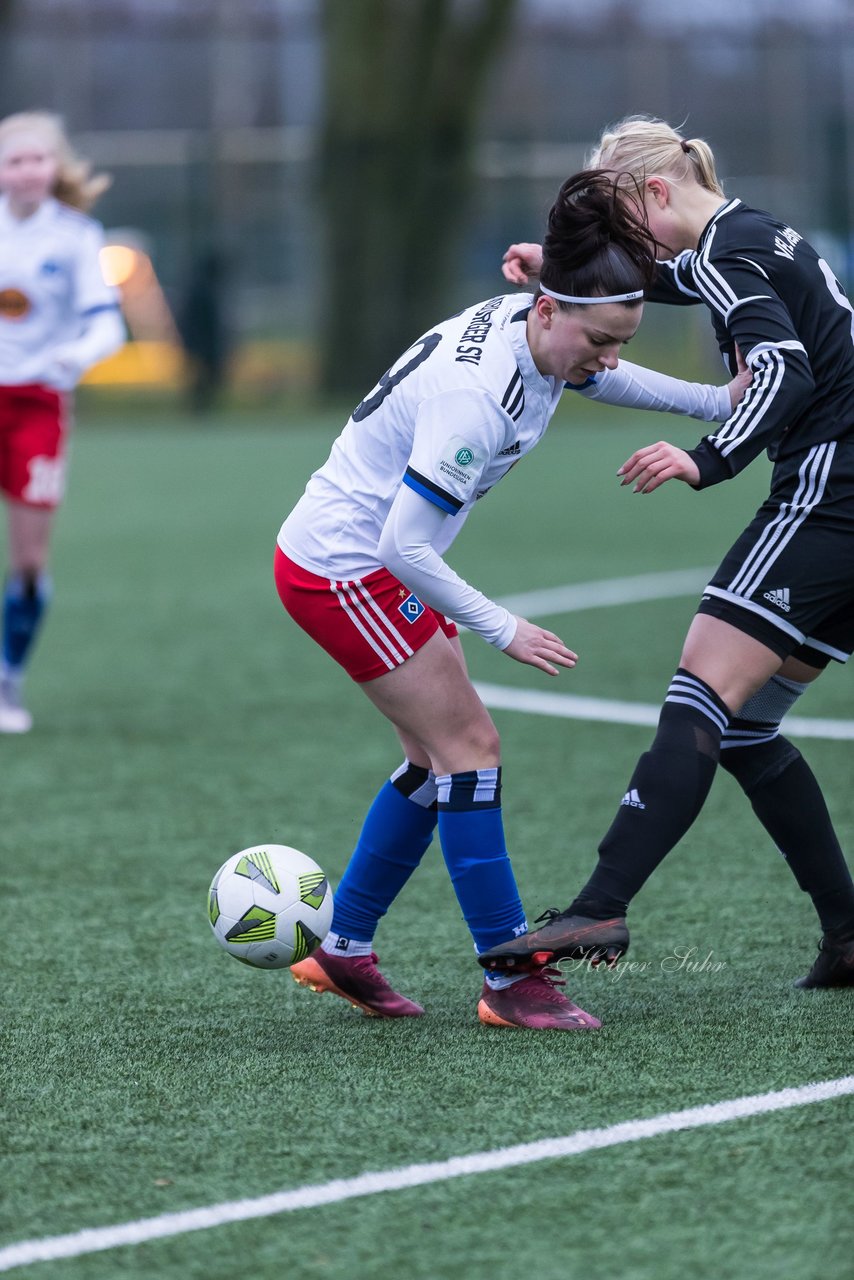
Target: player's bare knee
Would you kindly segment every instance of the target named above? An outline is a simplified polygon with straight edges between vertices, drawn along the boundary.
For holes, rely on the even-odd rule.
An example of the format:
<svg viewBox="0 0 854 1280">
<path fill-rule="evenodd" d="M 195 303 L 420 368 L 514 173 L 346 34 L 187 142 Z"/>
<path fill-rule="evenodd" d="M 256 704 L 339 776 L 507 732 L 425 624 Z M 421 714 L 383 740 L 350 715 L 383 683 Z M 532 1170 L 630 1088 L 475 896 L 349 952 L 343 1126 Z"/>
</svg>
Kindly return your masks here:
<svg viewBox="0 0 854 1280">
<path fill-rule="evenodd" d="M 497 729 L 490 719 L 486 718 L 471 726 L 469 733 L 465 735 L 467 739 L 467 745 L 471 750 L 473 758 L 478 761 L 477 767 L 496 767 L 500 762 L 501 750 L 500 737 Z"/>
</svg>

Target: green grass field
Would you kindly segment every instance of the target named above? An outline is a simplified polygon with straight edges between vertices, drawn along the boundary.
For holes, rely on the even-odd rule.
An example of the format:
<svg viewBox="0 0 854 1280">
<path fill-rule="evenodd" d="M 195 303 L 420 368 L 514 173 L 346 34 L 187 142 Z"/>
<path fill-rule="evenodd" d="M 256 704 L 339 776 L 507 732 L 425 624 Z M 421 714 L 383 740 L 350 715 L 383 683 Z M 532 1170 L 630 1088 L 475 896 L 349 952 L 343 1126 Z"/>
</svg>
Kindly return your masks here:
<svg viewBox="0 0 854 1280">
<path fill-rule="evenodd" d="M 844 1075 L 851 1070 L 851 992 L 797 992 L 790 982 L 812 962 L 818 930 L 811 909 L 728 777 L 719 777 L 702 818 L 641 894 L 632 912 L 634 972 L 569 974 L 571 994 L 604 1021 L 602 1032 L 576 1036 L 486 1030 L 474 1016 L 481 978 L 437 849 L 433 849 L 382 927 L 376 943 L 389 979 L 426 1006 L 429 1016 L 404 1025 L 366 1020 L 340 1001 L 299 990 L 287 974 L 248 971 L 215 946 L 205 915 L 210 876 L 231 852 L 264 840 L 297 845 L 339 879 L 368 801 L 398 760 L 394 741 L 362 695 L 283 615 L 270 582 L 277 526 L 339 427 L 339 417 L 217 418 L 204 425 L 163 412 L 82 426 L 76 439 L 71 496 L 56 529 L 56 600 L 33 664 L 29 693 L 37 725 L 29 737 L 0 739 L 4 889 L 0 1246 L 507 1146 Z M 31 1280 L 222 1277 L 486 1278 L 620 1276 L 622 1280 L 803 1280 L 846 1273 L 852 1259 L 850 1097 L 623 1146 L 24 1267 Z M 632 448 L 665 431 L 664 423 L 586 409 L 560 417 L 538 452 L 478 508 L 451 556 L 456 567 L 492 595 L 714 563 L 762 493 L 766 466 L 702 496 L 672 486 L 648 498 L 620 492 L 613 474 Z M 528 913 L 567 902 L 586 873 L 650 730 L 495 711 L 504 742 L 506 829 Z M 551 682 L 467 636 L 471 672 L 480 681 L 659 703 L 696 600 L 688 598 L 581 612 L 550 622 L 582 656 L 578 669 Z M 804 742 L 848 848 L 854 843 L 851 742 Z M 800 715 L 848 717 L 854 704 L 849 673 L 834 668 L 798 709 Z M 689 949 L 723 967 L 691 972 L 661 963 Z M 665 426 L 693 443 L 696 424 Z"/>
</svg>

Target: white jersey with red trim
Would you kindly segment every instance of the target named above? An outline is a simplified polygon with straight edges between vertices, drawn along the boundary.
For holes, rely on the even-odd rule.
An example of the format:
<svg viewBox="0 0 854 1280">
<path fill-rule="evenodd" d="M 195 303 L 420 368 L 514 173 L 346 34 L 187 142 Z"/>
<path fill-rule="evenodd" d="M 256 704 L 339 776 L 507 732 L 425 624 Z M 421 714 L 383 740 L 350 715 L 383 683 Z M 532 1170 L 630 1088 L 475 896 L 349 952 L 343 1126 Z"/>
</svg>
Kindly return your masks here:
<svg viewBox="0 0 854 1280">
<path fill-rule="evenodd" d="M 510 642 L 516 624 L 509 614 L 459 578 L 442 559 L 472 508 L 544 436 L 565 384 L 538 371 L 527 341 L 527 320 L 533 298 L 519 294 L 498 296 L 475 305 L 437 325 L 409 348 L 353 413 L 323 466 L 312 475 L 304 494 L 279 530 L 278 543 L 284 553 L 303 568 L 333 582 L 356 580 L 385 565 L 428 604 L 502 648 Z M 642 408 L 669 409 L 713 421 L 729 415 L 731 402 L 725 388 L 697 386 L 622 362 L 576 390 L 587 397 Z"/>
<path fill-rule="evenodd" d="M 104 237 L 100 223 L 50 197 L 30 216 L 21 220 L 11 215 L 6 196 L 0 200 L 0 385 L 17 385 L 47 381 L 58 350 L 69 355 L 71 364 L 81 337 L 103 313 L 111 313 L 112 327 L 90 351 L 81 347 L 78 372 L 90 362 L 87 357 L 101 358 L 101 347 L 114 348 L 121 341 L 117 292 L 104 281 L 99 259 Z"/>
</svg>

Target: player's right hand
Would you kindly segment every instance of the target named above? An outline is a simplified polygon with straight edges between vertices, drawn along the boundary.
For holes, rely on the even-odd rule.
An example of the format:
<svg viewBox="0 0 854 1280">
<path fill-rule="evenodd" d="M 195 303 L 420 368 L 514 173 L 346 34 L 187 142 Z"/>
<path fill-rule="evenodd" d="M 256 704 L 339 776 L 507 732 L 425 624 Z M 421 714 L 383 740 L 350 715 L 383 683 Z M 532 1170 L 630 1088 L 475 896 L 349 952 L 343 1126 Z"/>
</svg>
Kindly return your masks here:
<svg viewBox="0 0 854 1280">
<path fill-rule="evenodd" d="M 617 471 L 621 486 L 634 485 L 633 493 L 650 494 L 669 479 L 678 479 L 696 488 L 700 480 L 700 472 L 697 464 L 688 452 L 668 442 L 660 441 L 636 451 Z"/>
<path fill-rule="evenodd" d="M 518 243 L 510 246 L 504 255 L 502 270 L 504 276 L 509 282 L 519 285 L 529 283 L 530 277 L 539 275 L 542 267 L 543 255 L 542 248 L 539 244 L 527 243 Z"/>
<path fill-rule="evenodd" d="M 578 660 L 577 654 L 570 650 L 557 635 L 534 624 L 517 615 L 517 627 L 513 640 L 502 652 L 518 661 L 535 667 L 552 676 L 559 674 L 556 664 L 568 668 L 574 667 Z"/>
</svg>

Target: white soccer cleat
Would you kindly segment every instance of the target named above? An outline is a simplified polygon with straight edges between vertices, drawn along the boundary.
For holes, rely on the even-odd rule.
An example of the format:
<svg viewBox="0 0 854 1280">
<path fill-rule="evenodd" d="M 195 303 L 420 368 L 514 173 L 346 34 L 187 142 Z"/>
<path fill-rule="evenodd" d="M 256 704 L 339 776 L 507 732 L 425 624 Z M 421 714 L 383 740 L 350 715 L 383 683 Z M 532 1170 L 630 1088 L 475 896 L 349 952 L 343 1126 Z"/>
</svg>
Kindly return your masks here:
<svg viewBox="0 0 854 1280">
<path fill-rule="evenodd" d="M 0 678 L 0 733 L 13 734 L 20 734 L 29 732 L 32 727 L 33 721 L 30 712 L 24 707 L 21 697 L 21 687 L 19 681 L 7 678 Z"/>
</svg>

